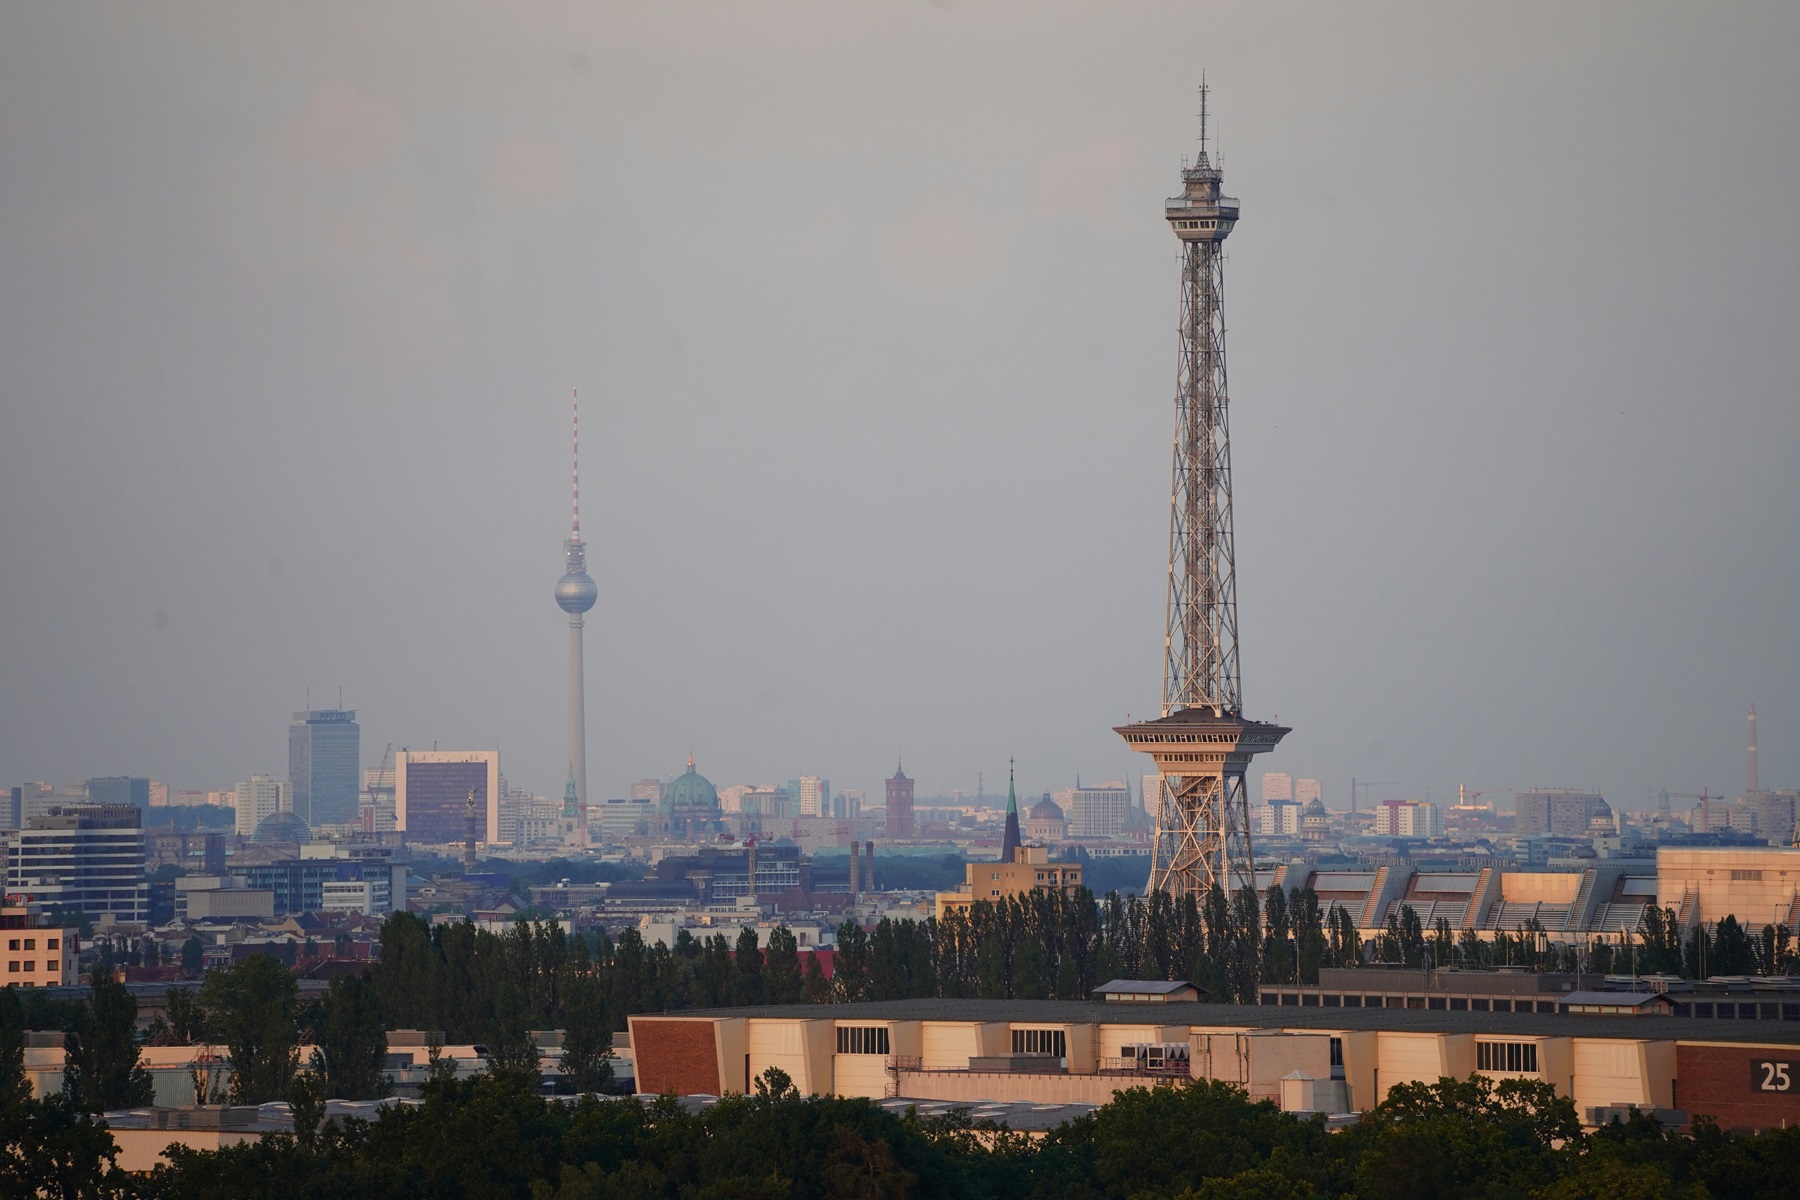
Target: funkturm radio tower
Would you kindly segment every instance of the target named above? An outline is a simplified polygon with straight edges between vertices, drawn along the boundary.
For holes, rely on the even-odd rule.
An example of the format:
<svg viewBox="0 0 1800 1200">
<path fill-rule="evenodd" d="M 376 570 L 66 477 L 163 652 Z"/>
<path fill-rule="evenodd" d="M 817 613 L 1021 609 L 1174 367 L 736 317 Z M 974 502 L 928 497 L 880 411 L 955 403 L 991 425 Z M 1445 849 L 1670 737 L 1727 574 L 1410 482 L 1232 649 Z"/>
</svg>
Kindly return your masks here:
<svg viewBox="0 0 1800 1200">
<path fill-rule="evenodd" d="M 1228 893 L 1255 881 L 1244 774 L 1253 755 L 1271 750 L 1288 729 L 1243 717 L 1239 662 L 1223 302 L 1223 244 L 1239 217 L 1239 200 L 1222 194 L 1222 172 L 1209 161 L 1207 150 L 1207 87 L 1201 84 L 1201 143 L 1195 162 L 1182 170 L 1183 193 L 1166 201 L 1165 216 L 1182 246 L 1178 381 L 1176 391 L 1162 718 L 1116 728 L 1133 749 L 1151 754 L 1163 778 L 1156 803 L 1149 889 L 1178 896 L 1203 893 L 1216 883 Z"/>
<path fill-rule="evenodd" d="M 597 603 L 597 586 L 586 570 L 585 545 L 581 536 L 579 518 L 579 474 L 578 395 L 572 391 L 572 522 L 570 535 L 564 544 L 566 569 L 555 588 L 556 603 L 569 616 L 568 749 L 568 781 L 565 790 L 562 828 L 565 842 L 580 842 L 587 797 L 586 776 L 583 632 L 583 615 Z"/>
</svg>

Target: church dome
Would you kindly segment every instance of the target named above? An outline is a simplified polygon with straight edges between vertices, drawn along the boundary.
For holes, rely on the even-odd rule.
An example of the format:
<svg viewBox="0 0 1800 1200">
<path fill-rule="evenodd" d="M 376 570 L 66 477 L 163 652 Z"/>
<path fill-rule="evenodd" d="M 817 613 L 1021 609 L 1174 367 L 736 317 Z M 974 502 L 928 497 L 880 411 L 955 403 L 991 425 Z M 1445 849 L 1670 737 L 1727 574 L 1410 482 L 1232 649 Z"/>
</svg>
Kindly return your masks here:
<svg viewBox="0 0 1800 1200">
<path fill-rule="evenodd" d="M 1316 817 L 1324 818 L 1328 815 L 1320 797 L 1315 797 L 1308 802 L 1303 812 L 1303 816 L 1307 818 Z"/>
<path fill-rule="evenodd" d="M 667 813 L 700 815 L 715 814 L 719 811 L 719 799 L 713 784 L 697 772 L 691 755 L 686 772 L 671 782 L 665 790 L 661 804 L 662 810 Z"/>
<path fill-rule="evenodd" d="M 1041 821 L 1061 821 L 1065 819 L 1065 813 L 1053 800 L 1046 796 L 1029 810 L 1029 819 Z"/>
</svg>

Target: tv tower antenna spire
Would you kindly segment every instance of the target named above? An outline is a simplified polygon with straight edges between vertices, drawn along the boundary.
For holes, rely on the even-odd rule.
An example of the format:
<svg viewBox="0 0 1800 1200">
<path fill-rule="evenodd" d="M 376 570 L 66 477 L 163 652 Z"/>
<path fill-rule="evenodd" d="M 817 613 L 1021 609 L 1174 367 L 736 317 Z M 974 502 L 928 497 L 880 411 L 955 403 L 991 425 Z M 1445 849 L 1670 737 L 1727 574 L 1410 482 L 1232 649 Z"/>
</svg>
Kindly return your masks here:
<svg viewBox="0 0 1800 1200">
<path fill-rule="evenodd" d="M 1165 216 L 1183 247 L 1169 553 L 1162 718 L 1117 728 L 1132 748 L 1152 755 L 1162 775 L 1148 888 L 1176 895 L 1203 894 L 1215 884 L 1228 893 L 1255 882 L 1244 774 L 1253 755 L 1271 750 L 1288 729 L 1242 717 L 1223 299 L 1223 244 L 1239 217 L 1239 200 L 1222 194 L 1222 173 L 1205 155 L 1208 86 L 1201 82 L 1201 151 L 1194 164 L 1182 170 L 1183 193 L 1166 201 Z"/>
<path fill-rule="evenodd" d="M 585 551 L 579 524 L 578 392 L 572 389 L 572 504 L 570 537 L 564 542 L 566 570 L 554 589 L 557 605 L 569 615 L 568 746 L 568 783 L 565 789 L 562 830 L 566 844 L 585 844 L 585 817 L 587 794 L 585 739 L 585 700 L 583 639 L 584 625 L 583 616 L 597 601 L 597 586 L 586 570 Z"/>
</svg>

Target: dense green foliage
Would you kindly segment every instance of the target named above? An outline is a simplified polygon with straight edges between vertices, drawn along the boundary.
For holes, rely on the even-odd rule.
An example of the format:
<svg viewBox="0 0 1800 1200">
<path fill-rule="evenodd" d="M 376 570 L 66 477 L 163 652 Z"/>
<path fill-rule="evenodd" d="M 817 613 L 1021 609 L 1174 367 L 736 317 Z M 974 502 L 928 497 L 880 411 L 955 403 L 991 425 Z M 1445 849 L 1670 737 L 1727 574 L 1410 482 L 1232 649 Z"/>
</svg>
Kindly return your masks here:
<svg viewBox="0 0 1800 1200">
<path fill-rule="evenodd" d="M 153 1082 L 141 1063 L 135 1027 L 138 1004 L 126 987 L 111 976 L 99 976 L 94 983 L 89 1003 L 80 1007 L 66 1041 L 65 1090 L 75 1105 L 92 1113 L 149 1104 L 153 1093 Z"/>
<path fill-rule="evenodd" d="M 215 1152 L 171 1151 L 172 1165 L 129 1179 L 106 1169 L 106 1135 L 65 1105 L 18 1101 L 1 1108 L 0 1192 L 29 1195 L 27 1179 L 54 1195 L 129 1195 L 151 1200 L 342 1197 L 516 1197 L 522 1200 L 781 1198 L 987 1198 L 993 1200 L 1316 1200 L 1357 1197 L 1399 1200 L 1778 1200 L 1799 1194 L 1800 1128 L 1737 1136 L 1701 1121 L 1691 1133 L 1669 1133 L 1645 1116 L 1584 1135 L 1570 1103 L 1539 1081 L 1469 1079 L 1402 1085 L 1359 1124 L 1329 1133 L 1321 1119 L 1287 1115 L 1227 1084 L 1202 1082 L 1127 1091 L 1103 1108 L 1034 1139 L 953 1117 L 896 1116 L 865 1100 L 798 1097 L 780 1071 L 769 1071 L 748 1097 L 728 1097 L 693 1114 L 674 1099 L 545 1100 L 507 1074 L 432 1084 L 420 1106 L 386 1110 L 377 1121 L 321 1125 L 308 1114 L 294 1137 L 276 1136 Z M 60 1176 L 80 1186 L 58 1190 Z"/>
<path fill-rule="evenodd" d="M 202 987 L 200 1000 L 209 1034 L 225 1045 L 232 1068 L 231 1099 L 234 1104 L 257 1104 L 285 1098 L 296 1069 L 298 1056 L 297 985 L 287 968 L 277 959 L 267 954 L 250 954 L 226 969 L 209 972 Z"/>
</svg>

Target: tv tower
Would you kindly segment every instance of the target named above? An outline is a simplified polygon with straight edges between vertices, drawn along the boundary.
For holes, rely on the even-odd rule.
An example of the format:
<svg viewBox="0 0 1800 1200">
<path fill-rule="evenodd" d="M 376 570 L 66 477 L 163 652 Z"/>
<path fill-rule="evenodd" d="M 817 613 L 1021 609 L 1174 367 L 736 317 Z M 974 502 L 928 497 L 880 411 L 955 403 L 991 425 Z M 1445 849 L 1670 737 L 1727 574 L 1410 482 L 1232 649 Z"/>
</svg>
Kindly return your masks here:
<svg viewBox="0 0 1800 1200">
<path fill-rule="evenodd" d="M 569 681 L 567 726 L 569 775 L 564 798 L 564 837 L 577 834 L 586 809 L 587 794 L 586 777 L 583 630 L 583 615 L 597 603 L 597 586 L 586 570 L 585 549 L 579 526 L 579 474 L 578 393 L 572 390 L 572 522 L 570 535 L 564 543 L 566 570 L 554 589 L 557 606 L 569 615 Z"/>
<path fill-rule="evenodd" d="M 1210 163 L 1206 147 L 1208 87 L 1201 84 L 1200 145 L 1196 160 L 1182 170 L 1183 193 L 1166 201 L 1165 216 L 1182 246 L 1181 289 L 1162 718 L 1116 728 L 1132 749 L 1151 754 L 1161 774 L 1148 888 L 1176 896 L 1205 893 L 1215 882 L 1228 893 L 1255 881 L 1244 774 L 1253 755 L 1271 750 L 1289 729 L 1243 718 L 1238 643 L 1223 302 L 1223 245 L 1239 216 L 1239 200 L 1222 194 L 1222 171 Z"/>
</svg>

